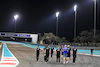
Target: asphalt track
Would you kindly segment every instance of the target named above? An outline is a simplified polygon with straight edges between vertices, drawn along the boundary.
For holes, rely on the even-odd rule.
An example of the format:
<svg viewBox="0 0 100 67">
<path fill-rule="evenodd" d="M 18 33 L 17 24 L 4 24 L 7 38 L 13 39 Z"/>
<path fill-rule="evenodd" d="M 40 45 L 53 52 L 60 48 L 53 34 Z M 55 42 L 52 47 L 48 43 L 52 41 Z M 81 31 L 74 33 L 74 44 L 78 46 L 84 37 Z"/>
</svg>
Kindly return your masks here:
<svg viewBox="0 0 100 67">
<path fill-rule="evenodd" d="M 44 62 L 43 52 L 41 50 L 40 57 L 40 58 L 38 62 L 37 63 L 36 58 L 35 49 L 24 46 L 20 44 L 7 44 L 7 46 L 8 48 L 19 61 L 20 62 L 18 66 L 16 67 L 53 67 L 51 66 L 56 67 L 66 67 L 64 66 L 69 67 L 100 67 L 100 57 L 96 57 L 81 55 L 77 55 L 76 64 L 73 64 L 72 61 L 72 56 L 70 59 L 69 63 L 64 65 L 62 61 L 62 58 L 60 64 L 56 63 L 56 55 L 55 53 L 52 59 L 50 56 L 49 61 L 50 62 Z"/>
</svg>

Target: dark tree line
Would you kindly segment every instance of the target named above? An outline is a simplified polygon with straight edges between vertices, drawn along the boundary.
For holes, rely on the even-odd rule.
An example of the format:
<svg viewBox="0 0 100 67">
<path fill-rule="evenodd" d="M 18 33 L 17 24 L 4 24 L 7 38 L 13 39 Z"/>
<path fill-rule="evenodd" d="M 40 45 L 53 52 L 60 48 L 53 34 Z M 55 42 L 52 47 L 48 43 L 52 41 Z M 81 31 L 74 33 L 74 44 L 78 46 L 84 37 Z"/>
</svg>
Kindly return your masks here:
<svg viewBox="0 0 100 67">
<path fill-rule="evenodd" d="M 68 42 L 65 37 L 62 37 L 56 36 L 52 33 L 44 33 L 43 36 L 40 32 L 39 35 L 39 39 L 38 43 L 42 43 L 41 42 L 44 44 L 58 44 L 56 45 L 60 44 L 64 44 L 68 43 Z"/>
<path fill-rule="evenodd" d="M 81 43 L 81 42 L 85 43 L 92 42 L 96 42 L 94 43 L 100 42 L 100 34 L 99 30 L 96 30 L 96 36 L 94 38 L 94 32 L 93 34 L 94 30 L 93 29 L 89 31 L 88 30 L 80 31 L 82 32 L 78 34 L 80 35 L 76 37 L 76 42 Z"/>
</svg>

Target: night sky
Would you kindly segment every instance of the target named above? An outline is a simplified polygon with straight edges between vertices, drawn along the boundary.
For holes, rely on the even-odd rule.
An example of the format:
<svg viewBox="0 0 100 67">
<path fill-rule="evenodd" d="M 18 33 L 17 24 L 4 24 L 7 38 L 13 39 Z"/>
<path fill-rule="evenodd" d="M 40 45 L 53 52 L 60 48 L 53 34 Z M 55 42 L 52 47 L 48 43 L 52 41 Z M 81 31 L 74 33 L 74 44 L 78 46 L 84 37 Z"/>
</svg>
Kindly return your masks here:
<svg viewBox="0 0 100 67">
<path fill-rule="evenodd" d="M 62 37 L 66 37 L 67 39 L 71 39 L 73 38 L 74 24 L 74 5 L 76 4 L 78 5 L 77 10 L 77 36 L 83 30 L 88 30 L 93 29 L 93 20 L 94 12 L 93 14 L 94 7 L 93 9 L 94 5 L 93 0 L 8 0 L 6 1 L 2 0 L 0 3 L 0 32 L 14 32 L 14 15 L 17 14 L 19 15 L 19 18 L 17 19 L 16 26 L 17 30 L 15 31 L 19 32 L 34 33 L 42 33 L 42 35 L 45 31 L 47 33 L 51 32 L 55 34 L 56 34 L 56 23 L 57 21 L 56 16 L 56 12 L 58 11 L 60 12 L 59 19 L 59 36 Z M 97 0 L 97 29 L 100 30 L 100 0 Z"/>
</svg>

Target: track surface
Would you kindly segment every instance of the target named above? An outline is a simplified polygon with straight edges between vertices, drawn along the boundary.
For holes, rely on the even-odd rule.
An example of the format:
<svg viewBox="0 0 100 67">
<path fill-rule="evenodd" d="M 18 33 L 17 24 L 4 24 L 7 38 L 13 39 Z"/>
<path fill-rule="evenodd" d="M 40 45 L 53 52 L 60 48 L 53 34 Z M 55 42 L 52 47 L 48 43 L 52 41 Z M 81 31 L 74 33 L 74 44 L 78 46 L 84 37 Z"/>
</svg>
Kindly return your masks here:
<svg viewBox="0 0 100 67">
<path fill-rule="evenodd" d="M 19 61 L 20 62 L 18 66 L 16 67 L 53 67 L 51 66 L 58 67 L 66 67 L 64 66 L 71 67 L 100 67 L 100 57 L 94 57 L 81 55 L 77 55 L 76 64 L 73 64 L 72 61 L 72 56 L 68 64 L 63 65 L 62 59 L 61 58 L 61 63 L 60 64 L 56 63 L 56 57 L 55 53 L 52 59 L 50 56 L 49 61 L 50 62 L 44 62 L 43 52 L 41 50 L 40 57 L 40 58 L 38 62 L 37 63 L 36 58 L 35 49 L 34 49 L 27 47 L 24 46 L 20 44 L 7 44 L 8 48 Z"/>
</svg>

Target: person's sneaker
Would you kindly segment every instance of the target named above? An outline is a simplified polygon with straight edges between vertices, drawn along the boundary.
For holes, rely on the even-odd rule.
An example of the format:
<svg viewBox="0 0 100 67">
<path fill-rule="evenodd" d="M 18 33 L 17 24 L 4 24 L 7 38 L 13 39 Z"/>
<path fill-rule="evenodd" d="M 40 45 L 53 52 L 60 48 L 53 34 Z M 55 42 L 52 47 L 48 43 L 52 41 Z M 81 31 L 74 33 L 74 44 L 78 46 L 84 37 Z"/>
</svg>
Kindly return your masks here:
<svg viewBox="0 0 100 67">
<path fill-rule="evenodd" d="M 67 60 L 66 65 L 68 62 Z"/>
<path fill-rule="evenodd" d="M 62 63 L 65 64 L 65 62 Z"/>
<path fill-rule="evenodd" d="M 73 64 L 75 64 L 74 62 Z"/>
</svg>

